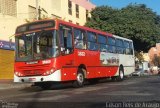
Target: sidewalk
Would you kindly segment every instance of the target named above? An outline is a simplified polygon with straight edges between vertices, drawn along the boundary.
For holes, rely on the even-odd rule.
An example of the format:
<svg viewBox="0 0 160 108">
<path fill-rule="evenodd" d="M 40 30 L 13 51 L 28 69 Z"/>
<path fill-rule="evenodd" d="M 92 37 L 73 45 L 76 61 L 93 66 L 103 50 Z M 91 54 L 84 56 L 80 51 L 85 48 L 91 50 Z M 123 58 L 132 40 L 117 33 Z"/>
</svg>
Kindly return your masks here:
<svg viewBox="0 0 160 108">
<path fill-rule="evenodd" d="M 31 83 L 14 83 L 13 80 L 0 80 L 0 90 L 11 89 L 18 88 L 22 88 L 29 87 L 33 84 Z"/>
</svg>

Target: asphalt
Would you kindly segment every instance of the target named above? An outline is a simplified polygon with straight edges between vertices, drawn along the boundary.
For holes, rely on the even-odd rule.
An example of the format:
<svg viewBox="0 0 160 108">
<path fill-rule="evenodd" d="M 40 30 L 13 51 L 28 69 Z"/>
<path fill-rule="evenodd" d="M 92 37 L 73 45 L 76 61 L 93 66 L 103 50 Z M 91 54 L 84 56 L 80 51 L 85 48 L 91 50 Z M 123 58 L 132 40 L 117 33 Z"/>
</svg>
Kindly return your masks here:
<svg viewBox="0 0 160 108">
<path fill-rule="evenodd" d="M 33 84 L 31 83 L 16 83 L 12 81 L 14 80 L 0 80 L 0 90 L 4 90 L 18 88 L 22 88 L 29 87 Z"/>
</svg>

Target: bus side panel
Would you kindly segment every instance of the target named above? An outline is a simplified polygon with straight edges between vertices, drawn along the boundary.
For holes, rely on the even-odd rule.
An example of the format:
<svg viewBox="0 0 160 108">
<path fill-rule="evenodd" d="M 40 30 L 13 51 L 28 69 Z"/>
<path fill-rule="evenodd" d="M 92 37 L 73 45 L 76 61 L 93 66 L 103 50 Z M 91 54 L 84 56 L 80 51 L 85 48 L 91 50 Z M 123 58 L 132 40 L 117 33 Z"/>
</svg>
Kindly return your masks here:
<svg viewBox="0 0 160 108">
<path fill-rule="evenodd" d="M 134 72 L 135 67 L 134 56 L 132 55 L 124 55 L 120 54 L 119 56 L 120 60 L 120 63 L 118 64 L 122 64 L 124 68 L 124 75 L 128 75 L 132 73 L 133 72 Z"/>
<path fill-rule="evenodd" d="M 97 68 L 97 77 L 110 77 L 115 75 L 118 69 L 118 67 L 114 66 L 101 66 Z"/>
<path fill-rule="evenodd" d="M 64 67 L 66 68 L 62 68 L 61 73 L 61 77 L 62 81 L 65 81 L 76 80 L 76 77 L 77 73 L 76 75 L 77 68 L 73 67 Z"/>
<path fill-rule="evenodd" d="M 115 76 L 115 75 L 117 72 L 119 65 L 119 59 L 118 54 L 109 53 L 105 52 L 100 52 L 100 56 L 99 60 L 100 62 L 100 66 L 104 67 L 102 69 L 104 70 L 101 70 L 102 72 L 105 71 L 104 73 L 105 73 L 104 77 L 105 77 L 107 73 L 107 77 L 114 76 Z"/>
</svg>

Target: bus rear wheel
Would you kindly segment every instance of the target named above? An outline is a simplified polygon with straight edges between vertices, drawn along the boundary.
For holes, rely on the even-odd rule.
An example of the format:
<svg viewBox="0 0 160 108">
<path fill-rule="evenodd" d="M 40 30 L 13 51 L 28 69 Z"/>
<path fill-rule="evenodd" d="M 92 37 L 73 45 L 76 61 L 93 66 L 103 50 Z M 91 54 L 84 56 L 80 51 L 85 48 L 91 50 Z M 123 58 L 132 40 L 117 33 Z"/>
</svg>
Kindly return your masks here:
<svg viewBox="0 0 160 108">
<path fill-rule="evenodd" d="M 124 80 L 124 71 L 122 67 L 119 69 L 119 73 L 118 76 L 112 76 L 111 79 L 113 81 L 120 81 Z"/>
<path fill-rule="evenodd" d="M 82 71 L 78 71 L 76 80 L 73 82 L 73 87 L 77 87 L 76 88 L 84 86 L 84 79 L 85 81 L 84 73 Z"/>
<path fill-rule="evenodd" d="M 124 72 L 123 68 L 120 68 L 119 70 L 119 74 L 117 78 L 118 81 L 123 81 L 124 79 Z"/>
</svg>

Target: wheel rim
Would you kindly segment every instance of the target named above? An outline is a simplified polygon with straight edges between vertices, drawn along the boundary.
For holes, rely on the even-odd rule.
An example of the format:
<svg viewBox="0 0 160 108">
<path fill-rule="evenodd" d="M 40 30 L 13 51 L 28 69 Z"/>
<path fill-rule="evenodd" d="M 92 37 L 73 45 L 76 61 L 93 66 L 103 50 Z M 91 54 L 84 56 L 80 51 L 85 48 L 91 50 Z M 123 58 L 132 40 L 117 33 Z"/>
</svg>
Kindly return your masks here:
<svg viewBox="0 0 160 108">
<path fill-rule="evenodd" d="M 82 73 L 79 73 L 77 76 L 77 80 L 81 85 L 84 81 L 84 77 Z"/>
<path fill-rule="evenodd" d="M 122 70 L 120 70 L 120 78 L 123 79 L 124 75 Z"/>
</svg>

